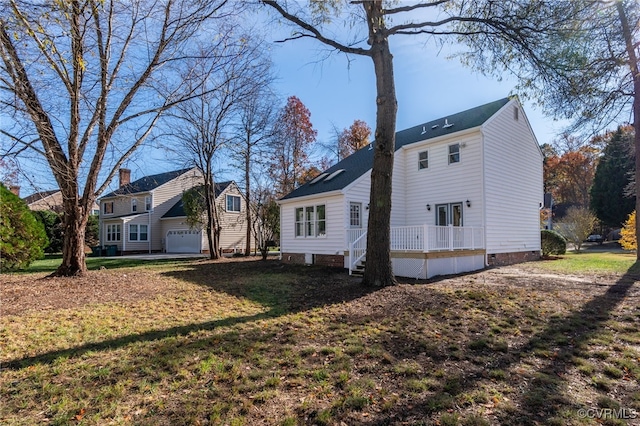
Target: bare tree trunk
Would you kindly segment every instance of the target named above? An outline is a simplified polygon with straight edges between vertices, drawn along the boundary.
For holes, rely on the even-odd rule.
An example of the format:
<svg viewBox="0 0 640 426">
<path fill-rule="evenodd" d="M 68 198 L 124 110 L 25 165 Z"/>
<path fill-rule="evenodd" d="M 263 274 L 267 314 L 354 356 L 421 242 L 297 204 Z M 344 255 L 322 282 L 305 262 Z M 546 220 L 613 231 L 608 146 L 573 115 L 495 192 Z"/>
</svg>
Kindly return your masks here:
<svg viewBox="0 0 640 426">
<path fill-rule="evenodd" d="M 207 223 L 206 227 L 209 249 L 209 258 L 213 260 L 219 259 L 220 255 L 219 238 L 219 230 L 217 224 L 217 211 L 215 203 L 215 183 L 209 172 L 205 172 L 205 180 L 204 184 L 205 188 L 206 208 Z M 207 170 L 210 170 L 210 166 L 207 164 Z"/>
<path fill-rule="evenodd" d="M 623 1 L 617 1 L 616 6 L 623 32 L 629 62 L 629 66 L 633 81 L 634 92 L 632 108 L 633 114 L 634 138 L 635 156 L 636 208 L 636 212 L 640 211 L 640 197 L 638 197 L 637 190 L 640 184 L 640 70 L 638 66 L 638 58 L 636 55 L 634 42 L 628 18 L 625 12 Z M 636 241 L 640 241 L 640 221 L 636 220 Z M 637 257 L 637 261 L 640 261 L 640 250 L 636 250 Z"/>
<path fill-rule="evenodd" d="M 251 256 L 251 242 L 252 218 L 250 206 L 250 170 L 249 170 L 251 154 L 251 145 L 250 140 L 247 140 L 247 150 L 245 160 L 245 187 L 246 221 L 246 239 L 245 256 Z"/>
<path fill-rule="evenodd" d="M 371 55 L 374 65 L 376 80 L 377 96 L 376 100 L 377 106 L 373 167 L 371 177 L 366 263 L 363 280 L 364 285 L 378 287 L 395 285 L 390 256 L 390 220 L 393 164 L 395 148 L 395 132 L 397 109 L 393 68 L 393 58 L 389 48 L 388 39 L 382 27 L 383 18 L 381 1 L 363 3 L 366 12 L 370 29 Z"/>
<path fill-rule="evenodd" d="M 65 195 L 64 204 L 64 212 L 63 222 L 64 226 L 63 251 L 63 258 L 61 264 L 51 276 L 81 276 L 85 274 L 87 270 L 86 268 L 84 246 L 85 248 L 85 232 L 89 214 L 87 210 L 78 205 L 78 194 L 73 197 L 67 198 Z"/>
</svg>

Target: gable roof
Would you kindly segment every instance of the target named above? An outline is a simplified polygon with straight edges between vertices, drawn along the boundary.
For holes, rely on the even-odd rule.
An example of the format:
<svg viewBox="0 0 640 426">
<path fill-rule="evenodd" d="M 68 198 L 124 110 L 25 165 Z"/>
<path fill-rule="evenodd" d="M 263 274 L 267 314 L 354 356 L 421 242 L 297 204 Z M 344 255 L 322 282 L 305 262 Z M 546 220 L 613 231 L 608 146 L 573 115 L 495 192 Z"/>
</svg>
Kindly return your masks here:
<svg viewBox="0 0 640 426">
<path fill-rule="evenodd" d="M 165 218 L 186 217 L 186 214 L 184 210 L 184 206 L 183 201 L 181 196 L 180 198 L 161 218 Z M 215 183 L 215 198 L 219 197 L 233 181 L 226 181 L 226 182 Z"/>
<path fill-rule="evenodd" d="M 22 199 L 28 205 L 46 198 L 59 192 L 60 192 L 59 188 L 54 190 L 37 192 Z"/>
<path fill-rule="evenodd" d="M 154 175 L 146 176 L 128 184 L 127 184 L 112 192 L 100 198 L 105 198 L 120 195 L 125 195 L 148 192 L 160 186 L 193 169 L 194 168 L 188 168 L 167 172 Z"/>
<path fill-rule="evenodd" d="M 397 132 L 395 136 L 395 150 L 397 151 L 404 146 L 411 144 L 477 127 L 484 123 L 510 101 L 510 98 L 505 98 L 422 124 Z M 373 153 L 372 144 L 357 151 L 323 172 L 327 177 L 311 180 L 280 199 L 284 200 L 329 192 L 343 189 L 372 168 L 373 162 Z M 340 170 L 345 170 L 336 174 L 330 180 L 331 175 Z"/>
</svg>

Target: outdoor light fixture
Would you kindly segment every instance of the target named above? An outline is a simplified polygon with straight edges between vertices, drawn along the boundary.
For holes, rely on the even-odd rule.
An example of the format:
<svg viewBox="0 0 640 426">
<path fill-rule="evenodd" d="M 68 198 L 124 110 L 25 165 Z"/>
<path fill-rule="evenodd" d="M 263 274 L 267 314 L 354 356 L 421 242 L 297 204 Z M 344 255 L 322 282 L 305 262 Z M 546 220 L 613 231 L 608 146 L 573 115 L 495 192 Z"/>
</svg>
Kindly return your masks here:
<svg viewBox="0 0 640 426">
<path fill-rule="evenodd" d="M 466 201 L 466 205 L 467 207 L 471 207 L 471 203 L 470 200 L 467 199 Z"/>
<path fill-rule="evenodd" d="M 429 212 L 431 209 L 431 208 L 430 204 L 427 204 L 426 207 Z"/>
</svg>

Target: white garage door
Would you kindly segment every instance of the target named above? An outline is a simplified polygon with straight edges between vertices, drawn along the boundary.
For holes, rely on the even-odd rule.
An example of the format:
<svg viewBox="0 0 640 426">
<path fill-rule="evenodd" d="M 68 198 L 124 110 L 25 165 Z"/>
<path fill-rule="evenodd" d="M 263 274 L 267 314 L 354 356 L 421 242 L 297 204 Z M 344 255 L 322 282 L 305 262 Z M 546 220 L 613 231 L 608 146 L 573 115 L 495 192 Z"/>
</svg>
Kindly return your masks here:
<svg viewBox="0 0 640 426">
<path fill-rule="evenodd" d="M 202 236 L 201 235 L 201 231 L 195 230 L 171 230 L 167 232 L 166 245 L 166 251 L 169 253 L 200 253 Z"/>
</svg>

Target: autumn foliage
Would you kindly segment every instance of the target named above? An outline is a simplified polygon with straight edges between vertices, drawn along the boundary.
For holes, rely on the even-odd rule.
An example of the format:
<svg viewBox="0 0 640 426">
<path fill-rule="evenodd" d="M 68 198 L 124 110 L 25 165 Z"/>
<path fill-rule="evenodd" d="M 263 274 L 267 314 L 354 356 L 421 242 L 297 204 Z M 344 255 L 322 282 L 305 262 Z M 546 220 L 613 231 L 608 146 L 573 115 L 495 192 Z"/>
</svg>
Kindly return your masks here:
<svg viewBox="0 0 640 426">
<path fill-rule="evenodd" d="M 371 129 L 364 121 L 356 119 L 350 127 L 344 129 L 338 136 L 338 150 L 339 158 L 343 159 L 347 157 L 370 143 Z"/>
<path fill-rule="evenodd" d="M 623 249 L 628 250 L 637 250 L 636 225 L 636 211 L 634 210 L 628 217 L 621 231 L 621 236 L 620 243 Z"/>
</svg>

